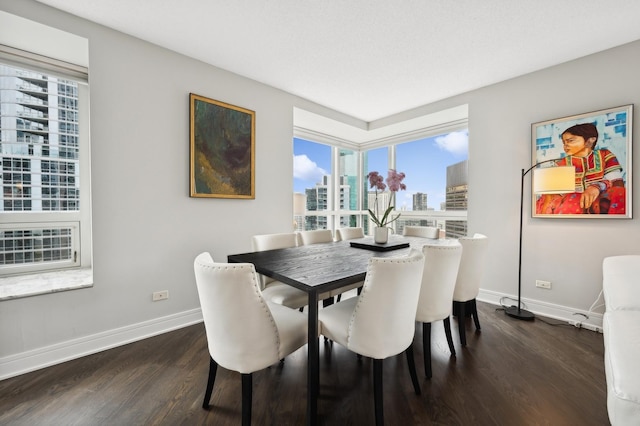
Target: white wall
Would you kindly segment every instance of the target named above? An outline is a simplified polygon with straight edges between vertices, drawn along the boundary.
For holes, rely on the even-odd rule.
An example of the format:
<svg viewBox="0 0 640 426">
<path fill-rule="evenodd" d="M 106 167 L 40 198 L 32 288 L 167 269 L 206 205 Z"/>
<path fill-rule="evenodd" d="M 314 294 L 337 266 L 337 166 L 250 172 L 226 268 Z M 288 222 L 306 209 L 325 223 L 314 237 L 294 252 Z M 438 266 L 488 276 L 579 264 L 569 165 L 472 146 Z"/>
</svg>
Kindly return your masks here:
<svg viewBox="0 0 640 426">
<path fill-rule="evenodd" d="M 251 234 L 290 231 L 292 200 L 292 111 L 295 105 L 351 123 L 364 124 L 283 92 L 27 0 L 0 0 L 0 9 L 89 38 L 90 56 L 94 267 L 94 288 L 0 302 L 0 378 L 199 320 L 198 302 L 191 263 L 196 254 L 207 249 L 220 262 L 230 253 L 249 251 Z M 640 43 L 635 43 L 436 103 L 373 123 L 371 127 L 469 103 L 470 154 L 469 231 L 486 233 L 491 239 L 488 270 L 483 285 L 483 297 L 488 300 L 516 293 L 520 169 L 530 164 L 530 123 L 635 102 L 640 95 L 640 82 L 632 72 L 640 67 Z M 636 220 L 525 219 L 523 275 L 523 296 L 540 310 L 587 310 L 601 289 L 601 263 L 604 256 L 638 252 L 639 229 Z M 192 92 L 256 111 L 256 200 L 193 199 L 188 196 L 189 158 L 188 94 Z M 152 303 L 151 292 L 169 289 L 170 300 Z M 552 291 L 534 288 L 535 278 L 553 281 Z"/>
</svg>

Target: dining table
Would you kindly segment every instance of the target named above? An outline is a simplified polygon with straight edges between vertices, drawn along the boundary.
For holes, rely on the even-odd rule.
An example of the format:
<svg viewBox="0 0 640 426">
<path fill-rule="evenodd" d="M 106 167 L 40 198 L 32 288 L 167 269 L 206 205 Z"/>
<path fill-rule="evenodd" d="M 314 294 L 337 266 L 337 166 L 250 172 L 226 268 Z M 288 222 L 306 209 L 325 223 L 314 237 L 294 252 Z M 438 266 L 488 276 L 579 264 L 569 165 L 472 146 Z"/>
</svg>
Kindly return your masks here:
<svg viewBox="0 0 640 426">
<path fill-rule="evenodd" d="M 395 257 L 406 256 L 412 248 L 422 249 L 423 245 L 452 245 L 459 244 L 456 239 L 435 239 L 395 235 L 391 235 L 386 244 L 376 244 L 371 237 L 335 242 L 322 243 L 279 249 L 228 255 L 228 263 L 250 263 L 254 265 L 256 272 L 306 292 L 308 296 L 308 342 L 307 401 L 306 424 L 311 425 L 317 424 L 318 418 L 317 402 L 319 393 L 319 342 L 318 307 L 320 294 L 359 282 L 364 281 L 369 261 L 373 257 Z"/>
</svg>

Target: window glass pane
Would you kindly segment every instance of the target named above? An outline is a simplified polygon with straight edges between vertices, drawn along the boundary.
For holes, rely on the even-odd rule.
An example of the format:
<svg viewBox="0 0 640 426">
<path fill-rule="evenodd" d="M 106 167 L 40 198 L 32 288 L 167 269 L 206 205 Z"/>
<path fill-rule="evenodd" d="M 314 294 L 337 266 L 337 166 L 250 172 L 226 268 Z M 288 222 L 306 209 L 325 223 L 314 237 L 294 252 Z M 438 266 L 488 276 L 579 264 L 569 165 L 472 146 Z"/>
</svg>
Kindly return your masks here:
<svg viewBox="0 0 640 426">
<path fill-rule="evenodd" d="M 358 197 L 358 152 L 346 149 L 339 149 L 338 153 L 339 199 L 339 210 L 359 210 Z M 343 216 L 340 219 L 339 227 L 352 227 L 359 226 L 356 215 Z"/>
<path fill-rule="evenodd" d="M 453 236 L 466 235 L 466 221 L 462 224 L 454 223 L 447 223 L 407 212 L 455 210 L 467 210 L 467 168 L 468 146 L 468 132 L 465 130 L 396 145 L 396 169 L 406 174 L 404 182 L 407 186 L 407 191 L 401 191 L 397 193 L 396 208 L 405 212 L 397 222 L 395 231 L 401 233 L 404 225 L 437 226 L 447 230 L 447 236 Z"/>
<path fill-rule="evenodd" d="M 79 265 L 77 255 L 79 240 L 76 228 L 59 225 L 64 211 L 64 220 L 74 220 L 79 217 L 80 207 L 79 84 L 75 81 L 53 76 L 41 71 L 0 63 L 0 146 L 2 174 L 1 184 L 0 223 L 0 275 L 45 270 Z M 34 227 L 32 216 L 35 212 L 51 214 L 37 217 L 46 222 L 43 227 Z"/>
<path fill-rule="evenodd" d="M 324 211 L 332 208 L 331 167 L 331 147 L 321 144 L 297 138 L 294 138 L 294 193 L 306 195 L 304 226 L 297 221 L 298 230 L 328 229 L 327 216 L 319 216 L 313 212 Z"/>
<path fill-rule="evenodd" d="M 389 167 L 388 161 L 389 151 L 388 146 L 376 149 L 368 150 L 363 153 L 363 168 L 364 172 L 363 183 L 365 196 L 363 200 L 365 210 L 370 209 L 376 211 L 375 200 L 376 199 L 375 190 L 372 190 L 366 177 L 371 171 L 376 171 L 386 179 Z M 379 194 L 377 210 L 383 212 L 388 204 L 389 197 L 388 190 L 385 194 Z M 366 235 L 372 235 L 372 231 L 374 224 L 367 215 L 367 219 L 363 224 L 364 231 Z"/>
<path fill-rule="evenodd" d="M 43 73 L 0 64 L 0 136 L 2 156 L 3 186 L 1 211 L 79 211 L 79 170 L 78 86 L 76 82 L 50 76 Z"/>
</svg>

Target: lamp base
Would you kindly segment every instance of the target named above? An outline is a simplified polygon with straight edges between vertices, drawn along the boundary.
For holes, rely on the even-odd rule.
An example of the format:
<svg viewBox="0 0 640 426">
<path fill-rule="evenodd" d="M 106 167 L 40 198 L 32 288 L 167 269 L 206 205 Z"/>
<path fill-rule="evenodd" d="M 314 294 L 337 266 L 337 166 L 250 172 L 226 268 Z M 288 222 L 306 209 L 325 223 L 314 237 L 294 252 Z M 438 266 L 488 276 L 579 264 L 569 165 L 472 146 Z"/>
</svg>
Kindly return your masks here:
<svg viewBox="0 0 640 426">
<path fill-rule="evenodd" d="M 535 319 L 535 315 L 531 312 L 523 309 L 520 309 L 516 306 L 511 306 L 507 308 L 505 308 L 505 314 L 511 317 L 512 317 L 523 320 L 531 321 Z"/>
</svg>

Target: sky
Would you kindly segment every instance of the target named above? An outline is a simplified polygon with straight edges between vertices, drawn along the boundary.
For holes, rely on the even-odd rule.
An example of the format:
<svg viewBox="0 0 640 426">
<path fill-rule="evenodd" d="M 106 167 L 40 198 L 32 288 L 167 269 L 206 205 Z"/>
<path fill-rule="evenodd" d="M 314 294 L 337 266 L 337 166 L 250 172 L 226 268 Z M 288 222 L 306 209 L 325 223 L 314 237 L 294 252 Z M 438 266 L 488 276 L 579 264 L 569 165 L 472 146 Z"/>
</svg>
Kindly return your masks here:
<svg viewBox="0 0 640 426">
<path fill-rule="evenodd" d="M 465 130 L 396 145 L 396 166 L 398 172 L 404 172 L 406 176 L 403 182 L 407 187 L 407 191 L 400 191 L 397 195 L 396 207 L 401 210 L 404 206 L 407 210 L 412 210 L 412 197 L 414 193 L 419 192 L 428 194 L 428 206 L 440 211 L 440 204 L 445 201 L 446 167 L 467 159 L 468 149 L 468 132 Z M 304 193 L 306 188 L 311 188 L 321 181 L 322 176 L 331 173 L 331 147 L 295 138 L 294 143 L 294 192 L 300 192 Z M 374 170 L 387 177 L 387 147 L 368 151 L 368 172 Z"/>
</svg>

